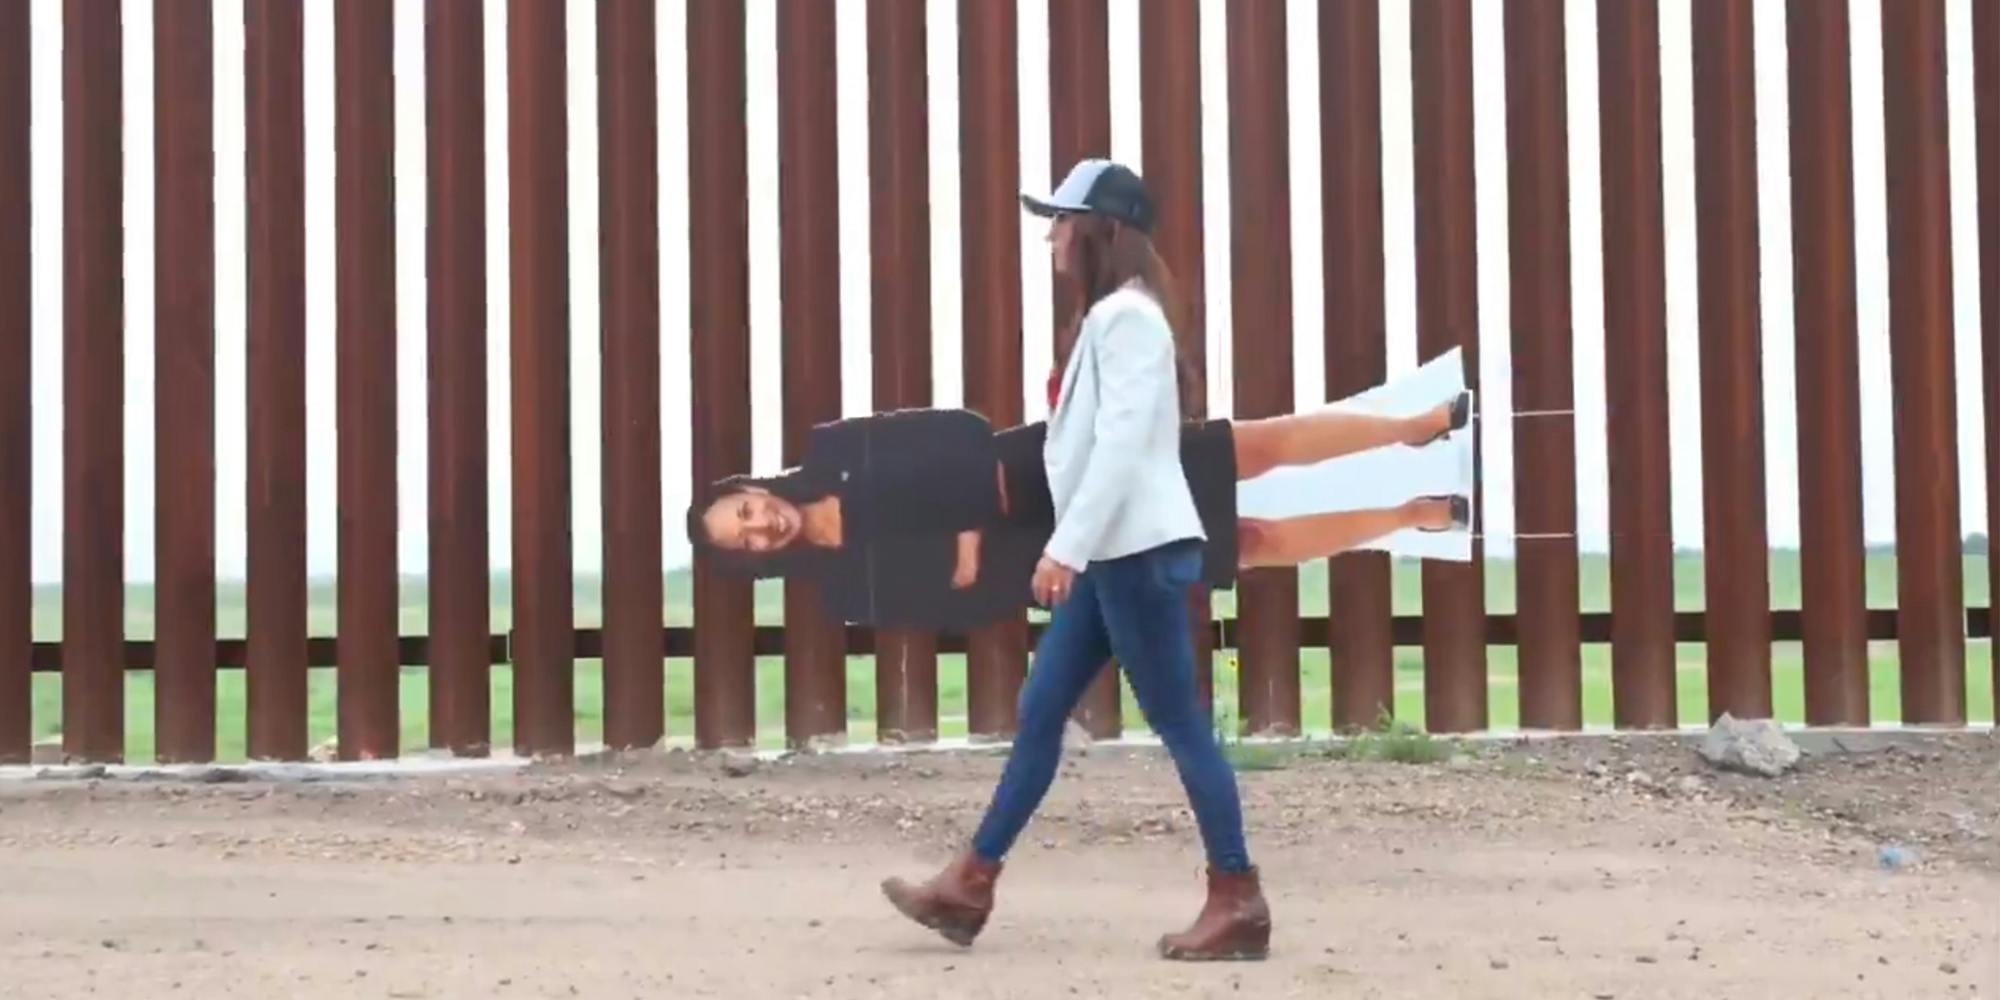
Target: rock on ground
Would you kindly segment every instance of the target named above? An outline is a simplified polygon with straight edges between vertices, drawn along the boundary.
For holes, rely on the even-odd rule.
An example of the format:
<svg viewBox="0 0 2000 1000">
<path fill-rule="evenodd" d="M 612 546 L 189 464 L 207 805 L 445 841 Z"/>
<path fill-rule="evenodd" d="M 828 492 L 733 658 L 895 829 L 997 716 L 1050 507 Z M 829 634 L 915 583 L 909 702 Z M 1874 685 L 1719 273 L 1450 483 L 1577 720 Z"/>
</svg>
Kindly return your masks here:
<svg viewBox="0 0 2000 1000">
<path fill-rule="evenodd" d="M 1739 720 L 1725 712 L 1713 725 L 1701 745 L 1701 755 L 1711 764 L 1722 769 L 1775 778 L 1791 769 L 1800 760 L 1801 752 L 1773 719 Z"/>
</svg>

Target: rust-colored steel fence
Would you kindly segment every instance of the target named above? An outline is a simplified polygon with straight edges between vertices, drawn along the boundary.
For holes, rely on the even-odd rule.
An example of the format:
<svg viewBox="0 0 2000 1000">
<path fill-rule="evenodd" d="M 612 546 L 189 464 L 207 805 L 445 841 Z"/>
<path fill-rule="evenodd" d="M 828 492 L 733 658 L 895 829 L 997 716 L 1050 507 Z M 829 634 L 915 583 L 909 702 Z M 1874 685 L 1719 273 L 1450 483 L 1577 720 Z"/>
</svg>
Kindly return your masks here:
<svg viewBox="0 0 2000 1000">
<path fill-rule="evenodd" d="M 205 0 L 154 4 L 157 506 L 125 510 L 122 53 L 121 0 L 64 0 L 61 17 L 62 287 L 30 288 L 30 0 L 0 0 L 0 763 L 29 758 L 33 674 L 61 672 L 63 750 L 81 760 L 119 760 L 127 727 L 124 670 L 153 671 L 158 758 L 203 761 L 216 754 L 217 668 L 246 672 L 250 755 L 294 760 L 308 754 L 308 670 L 338 668 L 338 752 L 349 759 L 400 754 L 399 667 L 427 665 L 431 742 L 464 755 L 490 751 L 489 667 L 511 663 L 515 750 L 574 751 L 577 660 L 603 660 L 605 743 L 648 747 L 665 735 L 664 662 L 692 659 L 696 743 L 743 746 L 756 738 L 756 657 L 783 656 L 785 738 L 797 744 L 847 730 L 847 655 L 875 655 L 876 731 L 886 740 L 937 738 L 939 654 L 966 653 L 969 731 L 1004 738 L 1037 628 L 1025 620 L 958 637 L 843 628 L 800 582 L 787 587 L 784 628 L 755 626 L 751 586 L 696 564 L 693 627 L 662 627 L 662 473 L 693 484 L 749 469 L 753 407 L 782 406 L 784 459 L 798 460 L 811 425 L 841 415 L 840 231 L 866 226 L 871 252 L 873 406 L 933 402 L 929 34 L 926 0 L 871 0 L 866 6 L 868 204 L 842 204 L 838 180 L 836 5 L 810 0 L 776 2 L 783 400 L 752 397 L 750 212 L 745 5 L 731 0 L 597 3 L 598 204 L 569 200 L 567 17 L 557 0 L 509 0 L 504 107 L 486 106 L 486 6 L 477 0 L 424 4 L 428 440 L 397 435 L 393 8 L 389 0 L 339 0 L 333 17 L 339 523 L 337 635 L 309 635 L 306 562 L 306 236 L 301 3 L 244 0 L 248 330 L 217 331 L 213 7 Z M 1967 638 L 1992 636 L 1991 609 L 1966 606 L 1960 548 L 1949 160 L 1952 145 L 1976 142 L 1988 523 L 2000 520 L 2000 1 L 1972 2 L 1976 136 L 1948 134 L 1945 0 L 1881 0 L 1898 594 L 1893 610 L 1866 607 L 1849 4 L 1790 0 L 1783 21 L 1789 58 L 1791 233 L 1760 220 L 1751 0 L 1691 4 L 1695 203 L 1663 202 L 1661 11 L 1646 0 L 1596 2 L 1612 611 L 1583 613 L 1580 600 L 1565 2 L 1506 0 L 1503 79 L 1475 78 L 1472 0 L 1420 0 L 1408 7 L 1414 205 L 1385 200 L 1382 10 L 1373 0 L 1321 0 L 1318 12 L 1322 218 L 1292 209 L 1287 9 L 1277 0 L 1227 0 L 1225 30 L 1229 225 L 1205 226 L 1200 2 L 1150 0 L 1138 6 L 1144 168 L 1161 202 L 1160 246 L 1204 318 L 1229 309 L 1237 416 L 1266 416 L 1294 408 L 1292 227 L 1323 232 L 1326 387 L 1337 397 L 1379 382 L 1387 372 L 1384 216 L 1414 214 L 1417 349 L 1424 359 L 1461 347 L 1476 379 L 1479 303 L 1474 90 L 1505 87 L 1509 278 L 1515 440 L 1518 612 L 1489 614 L 1482 561 L 1423 565 L 1421 616 L 1392 615 L 1390 559 L 1374 552 L 1332 560 L 1330 617 L 1301 617 L 1296 570 L 1246 573 L 1234 624 L 1202 629 L 1201 643 L 1241 650 L 1240 717 L 1248 731 L 1301 730 L 1301 649 L 1330 650 L 1335 725 L 1367 725 L 1394 702 L 1396 649 L 1421 646 L 1425 725 L 1443 733 L 1488 728 L 1488 648 L 1518 645 L 1520 724 L 1567 731 L 1583 725 L 1582 646 L 1610 645 L 1614 723 L 1632 729 L 1679 725 L 1676 643 L 1706 643 L 1709 714 L 1770 715 L 1773 642 L 1803 641 L 1806 721 L 1817 726 L 1869 722 L 1869 642 L 1896 641 L 1904 722 L 1964 724 Z M 1047 109 L 1022 107 L 1015 3 L 958 0 L 956 39 L 965 402 L 1003 426 L 1023 420 L 1024 328 L 1019 156 L 1023 121 L 1047 125 L 1054 171 L 1112 143 L 1111 31 L 1105 0 L 1049 0 Z M 1666 213 L 1696 219 L 1706 612 L 1676 611 L 1670 519 Z M 1794 262 L 1803 596 L 1799 610 L 1771 609 L 1763 389 L 1759 247 L 1789 238 Z M 63 327 L 62 640 L 31 641 L 29 304 L 59 298 Z M 601 298 L 604 583 L 602 628 L 573 626 L 570 299 Z M 248 638 L 217 639 L 216 389 L 247 398 Z M 410 447 L 428 451 L 428 635 L 398 635 L 396 457 Z M 512 628 L 493 634 L 488 546 L 488 397 L 511 400 Z M 662 317 L 659 130 L 686 130 L 691 312 Z M 158 540 L 157 637 L 129 642 L 124 631 L 124 518 L 154 517 Z M 509 384 L 488 385 L 486 250 L 498 229 L 508 241 Z M 662 113 L 657 18 L 685 19 L 687 114 Z M 660 408 L 662 324 L 689 327 L 691 395 Z M 575 288 L 568 279 L 570 213 L 597 215 L 602 283 Z M 507 116 L 505 218 L 488 216 L 486 126 Z M 1109 672 L 1078 715 L 1099 736 L 1128 728 Z M 248 336 L 248 384 L 217 387 L 217 336 Z M 1202 295 L 1205 244 L 1230 247 L 1230 297 Z M 691 468 L 662 469 L 662 420 L 692 428 Z"/>
</svg>

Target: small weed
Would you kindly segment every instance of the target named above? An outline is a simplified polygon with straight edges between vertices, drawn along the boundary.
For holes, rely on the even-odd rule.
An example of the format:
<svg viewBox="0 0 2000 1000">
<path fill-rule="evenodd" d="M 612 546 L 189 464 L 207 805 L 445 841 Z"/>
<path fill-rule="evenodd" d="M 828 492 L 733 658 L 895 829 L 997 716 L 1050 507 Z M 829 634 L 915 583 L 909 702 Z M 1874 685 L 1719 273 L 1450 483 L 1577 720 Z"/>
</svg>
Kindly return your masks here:
<svg viewBox="0 0 2000 1000">
<path fill-rule="evenodd" d="M 1374 728 L 1356 735 L 1338 750 L 1338 755 L 1350 760 L 1377 761 L 1411 764 L 1436 764 L 1453 757 L 1454 749 L 1450 743 L 1438 740 L 1408 722 L 1392 719 L 1386 713 L 1379 717 Z"/>
<path fill-rule="evenodd" d="M 1449 760 L 1456 752 L 1452 743 L 1434 738 L 1414 725 L 1382 714 L 1373 727 L 1344 741 L 1327 744 L 1283 743 L 1279 744 L 1245 743 L 1240 736 L 1233 711 L 1225 706 L 1218 711 L 1215 727 L 1215 739 L 1232 768 L 1240 772 L 1278 770 L 1305 759 L 1371 761 L 1411 764 L 1437 764 Z"/>
<path fill-rule="evenodd" d="M 1247 743 L 1242 740 L 1233 709 L 1226 705 L 1219 707 L 1214 724 L 1215 739 L 1225 759 L 1234 770 L 1241 772 L 1279 770 L 1292 764 L 1299 755 L 1299 747 L 1281 744 Z"/>
<path fill-rule="evenodd" d="M 1287 746 L 1232 743 L 1223 745 L 1224 756 L 1232 768 L 1240 772 L 1277 770 L 1289 766 L 1299 755 L 1295 749 Z"/>
<path fill-rule="evenodd" d="M 1227 704 L 1219 706 L 1214 714 L 1212 728 L 1213 735 L 1217 743 L 1225 749 L 1240 742 L 1236 734 L 1235 713 Z"/>
</svg>

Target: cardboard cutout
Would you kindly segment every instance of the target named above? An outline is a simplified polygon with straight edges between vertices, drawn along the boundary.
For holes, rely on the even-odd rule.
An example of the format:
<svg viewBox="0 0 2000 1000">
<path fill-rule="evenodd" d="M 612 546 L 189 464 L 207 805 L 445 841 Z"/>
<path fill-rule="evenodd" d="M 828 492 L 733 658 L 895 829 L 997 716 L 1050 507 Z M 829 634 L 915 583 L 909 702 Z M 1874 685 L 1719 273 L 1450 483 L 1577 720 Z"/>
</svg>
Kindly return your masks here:
<svg viewBox="0 0 2000 1000">
<path fill-rule="evenodd" d="M 1393 445 L 1329 459 L 1312 465 L 1280 468 L 1240 484 L 1237 503 L 1240 516 L 1272 519 L 1390 507 L 1417 497 L 1439 495 L 1472 496 L 1475 483 L 1474 439 L 1469 429 L 1422 448 Z M 1395 416 L 1413 416 L 1452 398 L 1465 389 L 1461 349 L 1454 348 L 1419 367 L 1409 375 L 1326 405 L 1323 409 Z M 1464 562 L 1472 560 L 1472 536 L 1478 529 L 1476 521 L 1466 529 L 1432 533 L 1404 528 L 1356 547 L 1384 551 L 1396 556 Z"/>
<path fill-rule="evenodd" d="M 814 427 L 802 465 L 772 478 L 737 477 L 717 484 L 689 510 L 690 540 L 727 573 L 813 579 L 829 613 L 850 624 L 957 632 L 1020 617 L 1034 602 L 1029 583 L 1055 522 L 1041 456 L 1046 424 L 1039 422 L 996 432 L 984 418 L 968 410 L 895 410 Z M 1469 561 L 1471 528 L 1357 533 L 1357 525 L 1382 523 L 1382 512 L 1422 497 L 1471 496 L 1474 482 L 1471 425 L 1419 447 L 1396 444 L 1274 469 L 1246 481 L 1237 480 L 1236 426 L 1225 419 L 1184 426 L 1181 461 L 1205 531 L 1203 583 L 1222 589 L 1233 585 L 1240 562 L 1298 550 L 1298 563 L 1359 547 L 1424 558 Z M 1405 377 L 1305 414 L 1334 411 L 1410 417 L 1449 403 L 1464 391 L 1461 354 L 1453 349 Z M 1337 538 L 1343 541 L 1273 548 L 1263 543 L 1280 534 L 1288 538 Z"/>
</svg>

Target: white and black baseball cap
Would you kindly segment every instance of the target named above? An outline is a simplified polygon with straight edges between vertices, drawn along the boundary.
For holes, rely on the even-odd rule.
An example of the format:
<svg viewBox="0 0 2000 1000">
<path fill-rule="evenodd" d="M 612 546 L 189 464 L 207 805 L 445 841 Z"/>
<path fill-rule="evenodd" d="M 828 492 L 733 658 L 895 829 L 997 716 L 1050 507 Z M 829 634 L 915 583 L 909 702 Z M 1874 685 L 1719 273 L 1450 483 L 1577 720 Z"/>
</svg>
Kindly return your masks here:
<svg viewBox="0 0 2000 1000">
<path fill-rule="evenodd" d="M 1020 200 L 1029 213 L 1046 218 L 1072 214 L 1091 214 L 1109 218 L 1148 234 L 1152 232 L 1156 219 L 1155 209 L 1142 179 L 1128 167 L 1107 159 L 1090 158 L 1079 161 L 1052 194 L 1044 198 L 1023 193 Z"/>
</svg>

